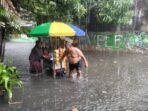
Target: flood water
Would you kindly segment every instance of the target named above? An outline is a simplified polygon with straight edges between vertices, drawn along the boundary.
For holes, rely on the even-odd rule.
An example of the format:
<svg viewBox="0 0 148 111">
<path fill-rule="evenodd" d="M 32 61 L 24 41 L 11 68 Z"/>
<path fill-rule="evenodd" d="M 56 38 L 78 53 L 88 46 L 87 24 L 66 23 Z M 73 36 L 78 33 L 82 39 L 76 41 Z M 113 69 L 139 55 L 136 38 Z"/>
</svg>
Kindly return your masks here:
<svg viewBox="0 0 148 111">
<path fill-rule="evenodd" d="M 23 88 L 14 87 L 14 94 L 13 101 L 17 101 L 22 103 L 8 105 L 7 103 L 3 102 L 0 103 L 0 111 L 68 111 L 75 106 L 80 111 L 148 111 L 148 57 L 147 55 L 127 53 L 109 52 L 110 53 L 92 52 L 84 52 L 89 62 L 89 67 L 87 71 L 84 67 L 83 69 L 84 77 L 80 81 L 76 80 L 71 80 L 62 78 L 60 79 L 54 79 L 46 75 L 38 76 L 31 76 L 28 71 L 29 67 L 29 63 L 28 58 L 30 51 L 34 44 L 32 43 L 6 43 L 5 63 L 7 64 L 16 66 L 20 73 L 20 77 L 24 84 Z"/>
</svg>

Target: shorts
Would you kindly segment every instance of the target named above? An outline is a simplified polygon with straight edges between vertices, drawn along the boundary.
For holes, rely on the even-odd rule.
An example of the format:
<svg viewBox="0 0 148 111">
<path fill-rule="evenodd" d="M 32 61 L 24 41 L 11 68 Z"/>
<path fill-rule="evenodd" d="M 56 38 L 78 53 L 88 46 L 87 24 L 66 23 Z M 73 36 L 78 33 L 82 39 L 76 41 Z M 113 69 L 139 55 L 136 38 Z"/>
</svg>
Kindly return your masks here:
<svg viewBox="0 0 148 111">
<path fill-rule="evenodd" d="M 81 61 L 76 62 L 78 63 L 73 64 L 69 63 L 69 69 L 70 71 L 75 70 L 73 69 L 80 70 L 81 68 Z"/>
</svg>

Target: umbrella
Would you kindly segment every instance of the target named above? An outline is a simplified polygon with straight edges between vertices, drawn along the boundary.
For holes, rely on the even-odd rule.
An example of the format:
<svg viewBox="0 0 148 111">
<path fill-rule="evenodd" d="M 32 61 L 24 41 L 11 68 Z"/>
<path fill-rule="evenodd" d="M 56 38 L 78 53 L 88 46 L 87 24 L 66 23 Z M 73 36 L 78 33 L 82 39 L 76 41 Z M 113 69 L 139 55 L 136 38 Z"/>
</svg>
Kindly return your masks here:
<svg viewBox="0 0 148 111">
<path fill-rule="evenodd" d="M 35 27 L 36 28 L 33 28 L 29 34 L 29 36 L 35 37 L 42 36 L 53 36 L 51 37 L 58 36 L 85 36 L 85 32 L 76 26 L 72 25 L 73 24 L 68 24 L 61 22 L 47 22 L 49 23 L 44 23 Z"/>
</svg>

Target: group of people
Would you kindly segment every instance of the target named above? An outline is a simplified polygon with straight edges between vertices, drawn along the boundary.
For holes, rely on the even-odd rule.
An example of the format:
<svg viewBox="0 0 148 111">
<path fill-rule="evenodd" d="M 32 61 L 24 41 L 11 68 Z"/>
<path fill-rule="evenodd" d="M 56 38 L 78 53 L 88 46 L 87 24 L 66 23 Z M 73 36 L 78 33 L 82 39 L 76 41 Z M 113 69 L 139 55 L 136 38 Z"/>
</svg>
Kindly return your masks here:
<svg viewBox="0 0 148 111">
<path fill-rule="evenodd" d="M 69 69 L 68 73 L 69 72 L 68 76 L 71 78 L 72 78 L 72 74 L 75 69 L 77 73 L 77 78 L 80 78 L 81 72 L 81 68 L 82 64 L 81 61 L 83 61 L 86 67 L 88 67 L 88 63 L 85 56 L 84 55 L 82 51 L 78 48 L 73 46 L 71 43 L 67 42 L 63 45 L 65 46 L 64 49 L 65 49 L 64 52 L 60 58 L 60 61 L 61 63 L 66 56 L 69 65 Z M 30 68 L 30 73 L 42 73 L 43 69 L 43 63 L 44 65 L 43 61 L 44 59 L 48 61 L 45 62 L 51 62 L 49 63 L 53 64 L 53 55 L 47 50 L 43 48 L 43 42 L 39 40 L 37 40 L 35 46 L 33 47 L 29 56 Z"/>
</svg>

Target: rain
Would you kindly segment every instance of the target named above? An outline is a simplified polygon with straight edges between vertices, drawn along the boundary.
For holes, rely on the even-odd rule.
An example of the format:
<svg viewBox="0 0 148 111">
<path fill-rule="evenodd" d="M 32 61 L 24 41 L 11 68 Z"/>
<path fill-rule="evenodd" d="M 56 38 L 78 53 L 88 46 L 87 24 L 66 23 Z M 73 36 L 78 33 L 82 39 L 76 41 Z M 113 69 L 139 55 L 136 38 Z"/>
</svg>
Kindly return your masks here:
<svg viewBox="0 0 148 111">
<path fill-rule="evenodd" d="M 19 72 L 21 72 L 21 79 L 23 80 L 24 86 L 22 89 L 14 88 L 14 96 L 13 101 L 20 102 L 17 104 L 9 105 L 6 103 L 1 104 L 2 111 L 9 111 L 10 109 L 13 111 L 30 111 L 34 110 L 41 111 L 60 111 L 58 110 L 66 111 L 71 110 L 72 107 L 76 107 L 81 111 L 137 111 L 141 110 L 144 111 L 148 110 L 147 101 L 148 103 L 147 94 L 148 89 L 147 87 L 148 83 L 147 82 L 148 76 L 147 71 L 148 73 L 147 65 L 148 65 L 147 61 L 148 55 L 135 54 L 127 52 L 128 53 L 123 53 L 112 52 L 108 53 L 96 52 L 84 52 L 89 62 L 89 66 L 88 70 L 83 67 L 83 78 L 80 80 L 74 79 L 76 80 L 70 80 L 63 78 L 58 79 L 54 79 L 50 77 L 45 74 L 38 76 L 32 76 L 28 74 L 29 69 L 28 56 L 30 52 L 31 48 L 34 44 L 32 43 L 6 43 L 6 63 L 9 62 L 7 58 L 13 60 L 12 64 L 19 68 Z"/>
<path fill-rule="evenodd" d="M 0 91 L 0 111 L 148 111 L 148 53 L 148 20 L 147 22 L 148 14 L 148 0 L 69 0 L 29 0 L 25 1 L 9 0 L 2 0 L 0 4 L 2 5 L 0 16 L 0 61 L 9 66 L 16 67 L 19 75 L 19 79 L 23 82 L 22 88 L 14 85 L 12 92 L 13 96 L 11 101 L 9 101 L 9 95 L 5 89 L 3 96 Z M 76 73 L 73 73 L 73 79 L 68 78 L 68 73 L 63 77 L 54 77 L 44 69 L 42 73 L 38 74 L 34 74 L 30 73 L 29 56 L 33 47 L 34 47 L 36 40 L 40 40 L 43 42 L 47 49 L 54 51 L 63 43 L 68 42 L 73 43 L 76 39 L 76 47 L 82 50 L 88 62 L 88 69 L 82 63 L 82 75 L 79 80 Z M 71 29 L 62 28 L 63 24 L 69 27 Z M 0 79 L 0 89 L 2 85 Z M 0 74 L 2 72 L 0 68 Z"/>
</svg>

